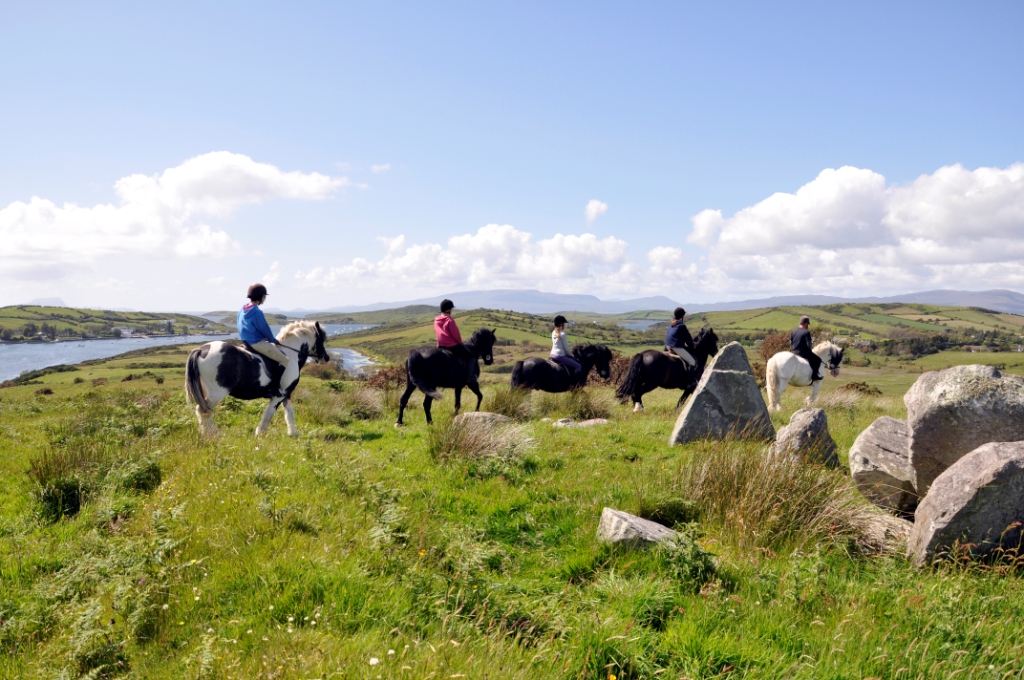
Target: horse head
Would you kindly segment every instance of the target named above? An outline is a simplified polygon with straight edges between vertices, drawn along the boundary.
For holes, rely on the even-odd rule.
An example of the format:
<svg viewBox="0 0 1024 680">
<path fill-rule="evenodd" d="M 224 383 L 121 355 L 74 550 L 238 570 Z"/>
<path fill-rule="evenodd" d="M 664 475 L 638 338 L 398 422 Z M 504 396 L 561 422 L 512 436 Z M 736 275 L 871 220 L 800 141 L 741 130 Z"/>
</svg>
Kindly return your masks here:
<svg viewBox="0 0 1024 680">
<path fill-rule="evenodd" d="M 834 344 L 830 343 L 830 351 L 829 370 L 832 377 L 838 377 L 840 372 L 840 367 L 843 357 L 845 349 L 839 347 Z"/>
<path fill-rule="evenodd" d="M 716 355 L 718 350 L 718 337 L 710 326 L 699 331 L 694 341 L 695 347 L 703 352 L 709 357 Z"/>
<path fill-rule="evenodd" d="M 485 365 L 491 365 L 493 362 L 493 347 L 496 341 L 496 329 L 492 330 L 485 327 L 479 329 L 473 333 L 469 341 L 464 343 L 482 359 Z"/>
<path fill-rule="evenodd" d="M 330 355 L 326 348 L 325 344 L 327 336 L 326 331 L 320 326 L 319 322 L 315 322 L 316 339 L 313 350 L 311 354 L 318 363 L 325 363 L 330 361 Z"/>
<path fill-rule="evenodd" d="M 294 351 L 305 350 L 310 358 L 319 363 L 330 361 L 330 356 L 325 345 L 327 334 L 318 322 L 302 320 L 287 324 L 278 335 L 279 340 Z M 297 340 L 299 346 L 291 347 Z"/>
<path fill-rule="evenodd" d="M 613 354 L 607 346 L 598 344 L 585 344 L 587 345 L 577 346 L 573 349 L 573 354 L 583 367 L 585 372 L 588 372 L 591 366 L 595 367 L 599 376 L 603 379 L 607 379 L 610 375 L 610 364 L 613 358 Z"/>
</svg>

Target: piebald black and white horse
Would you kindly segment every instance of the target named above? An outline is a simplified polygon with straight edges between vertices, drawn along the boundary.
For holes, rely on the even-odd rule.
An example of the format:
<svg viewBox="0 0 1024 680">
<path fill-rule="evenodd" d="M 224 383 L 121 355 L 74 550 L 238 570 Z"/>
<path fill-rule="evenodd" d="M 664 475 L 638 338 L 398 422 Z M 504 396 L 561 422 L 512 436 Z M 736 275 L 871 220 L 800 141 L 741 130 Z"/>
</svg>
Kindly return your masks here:
<svg viewBox="0 0 1024 680">
<path fill-rule="evenodd" d="M 187 398 L 195 404 L 201 434 L 209 436 L 217 433 L 212 417 L 214 409 L 228 395 L 244 400 L 261 399 L 270 400 L 256 429 L 257 436 L 265 433 L 277 408 L 283 403 L 288 434 L 295 437 L 298 433 L 290 397 L 298 383 L 300 370 L 309 358 L 317 362 L 326 362 L 331 359 L 325 347 L 326 333 L 317 321 L 296 321 L 285 326 L 276 336 L 281 345 L 281 351 L 292 360 L 281 377 L 279 390 L 272 386 L 271 361 L 245 348 L 218 341 L 207 343 L 192 351 L 187 359 L 185 387 Z"/>
<path fill-rule="evenodd" d="M 632 359 L 629 370 L 617 390 L 617 399 L 621 402 L 631 399 L 634 404 L 634 412 L 639 413 L 645 410 L 641 399 L 643 395 L 657 388 L 682 389 L 683 393 L 677 403 L 677 408 L 690 396 L 701 377 L 709 357 L 717 354 L 718 337 L 710 327 L 700 331 L 694 339 L 694 349 L 692 353 L 697 365 L 689 370 L 680 358 L 661 350 L 649 350 L 636 354 Z"/>
<path fill-rule="evenodd" d="M 404 413 L 412 393 L 418 388 L 424 393 L 423 406 L 427 423 L 432 424 L 431 405 L 433 400 L 443 398 L 437 388 L 453 388 L 455 392 L 455 414 L 461 409 L 461 390 L 467 386 L 477 397 L 477 412 L 482 401 L 482 394 L 479 388 L 479 359 L 483 359 L 485 365 L 493 364 L 493 348 L 496 338 L 494 329 L 480 328 L 464 344 L 472 356 L 471 365 L 466 367 L 465 362 L 448 351 L 435 347 L 423 347 L 409 351 L 406 365 L 407 383 L 405 391 L 401 397 L 396 427 L 402 426 Z"/>
<path fill-rule="evenodd" d="M 513 368 L 510 383 L 512 387 L 538 390 L 556 393 L 582 388 L 585 384 L 592 368 L 596 368 L 599 375 L 606 379 L 610 373 L 610 366 L 613 356 L 610 348 L 599 344 L 586 344 L 573 347 L 573 356 L 582 369 L 570 378 L 568 369 L 548 359 L 535 357 L 516 362 Z"/>
<path fill-rule="evenodd" d="M 815 401 L 822 385 L 822 380 L 812 381 L 812 371 L 808 361 L 790 352 L 778 352 L 768 360 L 766 370 L 766 390 L 769 402 L 769 411 L 776 412 L 782 410 L 781 397 L 787 385 L 804 386 L 811 386 L 811 393 L 804 402 L 809 405 Z M 843 356 L 844 350 L 830 341 L 824 341 L 815 346 L 812 351 L 820 358 L 833 377 L 838 377 Z"/>
</svg>

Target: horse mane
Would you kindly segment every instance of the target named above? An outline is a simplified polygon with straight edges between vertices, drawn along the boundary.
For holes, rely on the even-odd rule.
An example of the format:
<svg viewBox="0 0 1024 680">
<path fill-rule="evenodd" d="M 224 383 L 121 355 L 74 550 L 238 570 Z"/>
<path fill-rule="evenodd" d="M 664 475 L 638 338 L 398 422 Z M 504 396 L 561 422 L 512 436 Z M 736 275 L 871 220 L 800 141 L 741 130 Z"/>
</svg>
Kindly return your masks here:
<svg viewBox="0 0 1024 680">
<path fill-rule="evenodd" d="M 316 326 L 316 322 L 305 320 L 299 320 L 290 323 L 283 327 L 278 336 L 279 341 L 294 338 L 300 338 L 311 334 L 315 338 L 317 334 Z"/>
<path fill-rule="evenodd" d="M 481 327 L 472 333 L 470 338 L 470 342 L 475 342 L 479 340 L 481 336 L 485 335 L 489 335 L 492 337 L 496 337 L 491 329 L 485 327 Z"/>
<path fill-rule="evenodd" d="M 589 350 L 593 350 L 602 353 L 611 353 L 610 349 L 605 345 L 597 343 L 576 344 L 572 349 L 572 353 L 574 357 L 581 355 Z"/>
<path fill-rule="evenodd" d="M 814 347 L 812 351 L 820 356 L 820 352 L 827 352 L 827 356 L 832 356 L 837 353 L 842 351 L 842 348 L 829 340 L 824 340 Z"/>
</svg>

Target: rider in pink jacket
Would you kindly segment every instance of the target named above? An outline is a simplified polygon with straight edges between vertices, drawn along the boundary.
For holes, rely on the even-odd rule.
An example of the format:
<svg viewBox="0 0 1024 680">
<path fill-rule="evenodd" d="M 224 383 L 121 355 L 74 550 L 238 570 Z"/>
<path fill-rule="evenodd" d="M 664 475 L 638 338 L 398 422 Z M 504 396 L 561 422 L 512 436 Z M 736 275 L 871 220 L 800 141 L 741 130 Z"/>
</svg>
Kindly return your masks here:
<svg viewBox="0 0 1024 680">
<path fill-rule="evenodd" d="M 451 315 L 454 305 L 451 300 L 445 299 L 440 306 L 441 313 L 435 318 L 434 327 L 438 347 L 449 350 L 456 356 L 469 362 L 472 358 L 468 349 L 463 343 L 457 324 Z"/>
</svg>

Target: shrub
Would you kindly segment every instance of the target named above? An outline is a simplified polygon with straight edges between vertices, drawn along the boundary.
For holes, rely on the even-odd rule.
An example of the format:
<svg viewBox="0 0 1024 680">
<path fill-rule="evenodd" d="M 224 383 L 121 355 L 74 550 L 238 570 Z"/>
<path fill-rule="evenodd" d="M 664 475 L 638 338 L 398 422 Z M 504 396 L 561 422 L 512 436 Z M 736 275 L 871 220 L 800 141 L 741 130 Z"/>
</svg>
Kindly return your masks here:
<svg viewBox="0 0 1024 680">
<path fill-rule="evenodd" d="M 533 442 L 524 432 L 521 427 L 513 425 L 497 425 L 476 420 L 456 418 L 437 423 L 428 431 L 427 440 L 428 452 L 437 460 L 467 460 L 471 461 L 492 458 L 506 461 L 518 458 L 532 446 Z"/>
<path fill-rule="evenodd" d="M 53 391 L 50 387 L 45 387 L 36 390 L 35 393 L 37 395 L 53 395 Z"/>
<path fill-rule="evenodd" d="M 534 408 L 535 414 L 541 416 L 558 415 L 576 420 L 586 420 L 596 418 L 608 418 L 612 411 L 612 401 L 609 395 L 602 393 L 593 394 L 586 389 L 582 389 L 558 394 L 538 393 L 534 400 Z"/>
<path fill-rule="evenodd" d="M 72 450 L 64 449 L 54 449 L 36 457 L 30 458 L 27 474 L 35 487 L 31 494 L 37 502 L 40 516 L 46 521 L 54 522 L 66 516 L 72 516 L 78 513 L 92 485 L 92 476 L 99 461 L 94 450 L 76 448 Z"/>
<path fill-rule="evenodd" d="M 591 373 L 588 379 L 588 384 L 599 386 L 616 386 L 620 384 L 625 376 L 628 372 L 632 357 L 617 352 L 613 352 L 613 358 L 610 364 L 610 371 L 608 379 L 603 379 L 595 372 Z"/>
<path fill-rule="evenodd" d="M 762 359 L 766 362 L 777 353 L 790 351 L 791 347 L 790 338 L 789 334 L 776 332 L 773 332 L 766 335 L 759 350 Z"/>
<path fill-rule="evenodd" d="M 309 363 L 304 367 L 303 371 L 305 375 L 323 380 L 339 380 L 345 376 L 345 371 L 337 360 L 323 363 Z"/>
<path fill-rule="evenodd" d="M 652 497 L 641 494 L 637 504 L 636 515 L 669 527 L 673 527 L 698 520 L 699 513 L 697 506 L 691 501 L 676 497 L 656 496 Z"/>
<path fill-rule="evenodd" d="M 382 417 L 384 410 L 383 398 L 379 391 L 363 387 L 348 391 L 342 394 L 342 401 L 345 405 L 349 414 L 353 417 L 360 420 L 370 420 Z"/>
<path fill-rule="evenodd" d="M 767 367 L 765 362 L 755 360 L 751 362 L 751 367 L 756 383 L 760 388 L 764 388 L 766 385 L 766 371 Z"/>
<path fill-rule="evenodd" d="M 368 387 L 380 390 L 390 390 L 400 388 L 404 388 L 406 384 L 406 369 L 404 365 L 395 365 L 379 369 L 370 375 L 366 381 Z"/>
<path fill-rule="evenodd" d="M 859 538 L 863 529 L 870 521 L 871 512 L 847 476 L 820 466 L 791 461 L 787 458 L 766 455 L 762 445 L 738 441 L 716 442 L 709 441 L 697 447 L 679 468 L 673 491 L 697 505 L 703 519 L 721 524 L 740 546 L 750 545 L 776 549 L 784 546 L 801 547 L 836 538 Z"/>
<path fill-rule="evenodd" d="M 864 395 L 873 396 L 879 396 L 882 394 L 881 390 L 876 387 L 871 386 L 861 380 L 860 382 L 852 382 L 839 386 L 836 391 L 853 391 Z"/>
<path fill-rule="evenodd" d="M 148 459 L 131 460 L 121 465 L 119 469 L 115 471 L 117 488 L 127 491 L 149 492 L 155 489 L 160 485 L 162 478 L 161 468 L 156 461 Z"/>
<path fill-rule="evenodd" d="M 108 381 L 108 379 L 104 377 L 99 377 L 101 378 L 96 378 L 92 380 L 92 386 L 97 387 L 106 384 Z"/>
<path fill-rule="evenodd" d="M 344 391 L 345 383 L 341 380 L 324 380 L 324 386 L 331 390 L 338 392 Z"/>
<path fill-rule="evenodd" d="M 524 420 L 529 418 L 531 410 L 531 395 L 529 391 L 508 386 L 501 386 L 492 391 L 488 396 L 485 402 L 485 410 L 519 420 Z"/>
<path fill-rule="evenodd" d="M 85 382 L 85 380 L 81 377 L 79 376 L 74 378 L 73 383 L 76 384 L 81 384 Z"/>
</svg>

